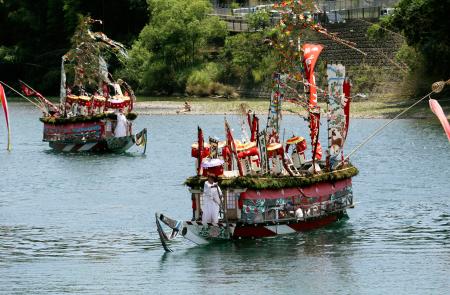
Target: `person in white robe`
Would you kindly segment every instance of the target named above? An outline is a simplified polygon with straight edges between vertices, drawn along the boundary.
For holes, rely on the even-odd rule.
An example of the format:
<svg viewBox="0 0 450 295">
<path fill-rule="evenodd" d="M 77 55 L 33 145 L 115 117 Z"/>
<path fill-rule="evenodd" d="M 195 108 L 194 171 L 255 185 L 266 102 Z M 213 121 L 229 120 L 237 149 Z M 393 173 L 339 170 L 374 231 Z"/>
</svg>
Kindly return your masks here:
<svg viewBox="0 0 450 295">
<path fill-rule="evenodd" d="M 204 183 L 203 198 L 203 210 L 202 221 L 205 223 L 211 223 L 216 224 L 218 223 L 220 206 L 221 203 L 220 198 L 222 192 L 220 188 L 216 182 L 214 182 L 214 178 L 212 175 L 208 175 L 208 180 Z"/>
<path fill-rule="evenodd" d="M 114 132 L 114 136 L 117 137 L 122 137 L 127 136 L 128 122 L 125 115 L 124 115 L 122 110 L 120 110 L 118 114 L 117 112 L 117 123 Z"/>
</svg>

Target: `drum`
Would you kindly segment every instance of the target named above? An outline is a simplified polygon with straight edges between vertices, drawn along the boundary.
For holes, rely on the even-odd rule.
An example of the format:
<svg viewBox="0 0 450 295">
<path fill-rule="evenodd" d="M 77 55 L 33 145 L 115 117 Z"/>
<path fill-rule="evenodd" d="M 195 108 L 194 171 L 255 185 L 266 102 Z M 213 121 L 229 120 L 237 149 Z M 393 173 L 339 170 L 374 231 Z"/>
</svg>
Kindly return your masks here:
<svg viewBox="0 0 450 295">
<path fill-rule="evenodd" d="M 267 145 L 267 153 L 269 158 L 272 158 L 277 156 L 278 155 L 283 155 L 284 152 L 283 149 L 282 145 L 279 143 L 269 143 L 271 144 Z"/>
</svg>

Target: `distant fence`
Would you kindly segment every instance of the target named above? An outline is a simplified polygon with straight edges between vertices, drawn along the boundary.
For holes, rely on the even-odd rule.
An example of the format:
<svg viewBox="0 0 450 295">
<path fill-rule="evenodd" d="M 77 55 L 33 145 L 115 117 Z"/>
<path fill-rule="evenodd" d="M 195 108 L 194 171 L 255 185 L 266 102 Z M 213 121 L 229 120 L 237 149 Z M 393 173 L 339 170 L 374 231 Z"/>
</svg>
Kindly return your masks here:
<svg viewBox="0 0 450 295">
<path fill-rule="evenodd" d="M 247 22 L 247 20 L 245 16 L 238 16 L 219 14 L 214 14 L 214 16 L 218 16 L 221 20 L 225 21 L 227 24 L 228 31 L 233 32 L 248 32 L 253 31 L 255 30 L 251 30 Z M 272 17 L 271 16 L 269 26 L 275 26 L 280 20 L 280 18 Z"/>
<path fill-rule="evenodd" d="M 341 23 L 347 20 L 358 19 L 379 19 L 381 15 L 381 7 L 364 7 L 360 8 L 341 10 L 326 12 L 326 17 L 324 17 L 324 14 L 320 15 L 318 19 L 323 23 Z M 227 23 L 228 31 L 233 32 L 248 32 L 252 31 L 248 25 L 247 20 L 245 16 L 235 16 L 228 14 L 219 14 L 217 13 L 212 15 L 218 16 L 221 19 Z M 279 23 L 280 17 L 271 17 L 269 26 L 274 26 Z"/>
<path fill-rule="evenodd" d="M 360 8 L 341 10 L 336 10 L 329 12 L 327 12 L 327 15 L 329 15 L 333 16 L 333 14 L 335 18 L 331 17 L 333 19 L 338 19 L 338 15 L 342 18 L 346 20 L 357 19 L 379 19 L 381 15 L 381 7 L 362 7 L 364 8 Z"/>
</svg>

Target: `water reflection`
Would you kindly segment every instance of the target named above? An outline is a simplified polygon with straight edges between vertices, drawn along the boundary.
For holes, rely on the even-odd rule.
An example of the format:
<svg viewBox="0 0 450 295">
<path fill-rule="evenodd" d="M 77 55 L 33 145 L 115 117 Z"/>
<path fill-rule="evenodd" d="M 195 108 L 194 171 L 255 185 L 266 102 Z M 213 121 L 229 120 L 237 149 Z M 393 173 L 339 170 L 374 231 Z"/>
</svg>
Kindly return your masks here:
<svg viewBox="0 0 450 295">
<path fill-rule="evenodd" d="M 84 259 L 110 259 L 117 255 L 132 252 L 160 249 L 160 246 L 157 240 L 149 241 L 147 236 L 125 232 L 111 233 L 96 233 L 88 234 L 83 232 L 67 234 L 67 233 L 62 234 L 60 228 L 54 227 L 45 228 L 39 227 L 17 226 L 0 226 L 0 235 L 2 238 L 0 245 L 0 260 L 5 264 L 29 261 L 40 258 L 61 257 L 78 257 Z"/>
<path fill-rule="evenodd" d="M 189 217 L 190 197 L 182 182 L 194 170 L 189 148 L 196 139 L 195 131 L 199 122 L 207 135 L 223 135 L 222 116 L 140 116 L 136 121 L 136 129 L 148 127 L 150 132 L 147 156 L 141 156 L 139 149 L 120 155 L 86 155 L 53 153 L 42 140 L 42 127 L 37 119 L 40 114 L 25 106 L 10 104 L 12 121 L 14 150 L 10 153 L 0 150 L 0 174 L 2 178 L 0 189 L 0 293 L 13 294 L 55 293 L 124 294 L 148 292 L 163 294 L 228 294 L 232 293 L 283 294 L 303 293 L 308 294 L 388 294 L 447 293 L 450 273 L 450 212 L 448 174 L 450 163 L 448 144 L 439 125 L 431 122 L 411 120 L 396 121 L 351 159 L 361 172 L 353 181 L 356 208 L 348 212 L 351 218 L 321 230 L 270 239 L 239 241 L 198 247 L 182 239 L 173 242 L 174 253 L 163 254 L 154 223 L 154 212 L 166 212 L 178 219 Z M 350 150 L 371 132 L 383 124 L 386 120 L 352 120 L 346 151 Z M 309 132 L 292 116 L 284 116 L 287 132 L 306 136 Z M 5 145 L 5 128 L 0 128 L 0 147 Z M 229 116 L 229 120 L 237 131 L 237 117 Z M 321 140 L 326 141 L 325 132 Z"/>
</svg>

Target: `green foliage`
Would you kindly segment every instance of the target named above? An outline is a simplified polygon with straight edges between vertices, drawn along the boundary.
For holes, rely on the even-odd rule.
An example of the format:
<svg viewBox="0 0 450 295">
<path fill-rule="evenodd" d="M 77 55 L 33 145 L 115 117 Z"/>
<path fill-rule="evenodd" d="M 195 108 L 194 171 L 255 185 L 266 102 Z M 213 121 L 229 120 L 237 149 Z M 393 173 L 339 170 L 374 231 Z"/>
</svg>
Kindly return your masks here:
<svg viewBox="0 0 450 295">
<path fill-rule="evenodd" d="M 217 81 L 218 78 L 220 73 L 218 65 L 214 63 L 207 63 L 202 69 L 198 70 L 194 70 L 189 77 L 187 81 L 188 85 L 199 85 L 206 86 L 210 83 L 216 81 Z"/>
<path fill-rule="evenodd" d="M 228 83 L 238 83 L 244 85 L 252 85 L 264 82 L 270 77 L 276 64 L 272 50 L 263 42 L 265 39 L 265 32 L 256 32 L 254 33 L 243 33 L 233 36 L 231 36 L 226 39 L 224 48 L 221 53 L 221 57 L 223 61 L 223 80 Z"/>
<path fill-rule="evenodd" d="M 322 182 L 332 182 L 350 178 L 358 174 L 358 169 L 351 165 L 332 172 L 328 172 L 307 176 L 298 177 L 294 176 L 248 176 L 228 178 L 219 178 L 219 183 L 222 188 L 244 188 L 260 190 L 263 189 L 277 189 L 299 187 L 307 187 L 307 186 Z M 202 188 L 206 178 L 195 176 L 187 179 L 184 184 L 192 188 Z"/>
<path fill-rule="evenodd" d="M 448 20 L 448 13 L 450 10 L 450 1 L 434 0 L 401 0 L 398 4 L 394 14 L 389 17 L 389 26 L 402 32 L 406 38 L 408 45 L 412 46 L 423 55 L 430 73 L 445 79 L 450 75 L 450 23 Z"/>
<path fill-rule="evenodd" d="M 88 32 L 92 21 L 91 17 L 81 17 L 80 15 L 78 25 L 71 39 L 72 48 L 66 55 L 68 60 L 73 63 L 74 70 L 75 74 L 74 79 L 74 85 L 77 85 L 87 87 L 90 85 L 96 88 L 101 78 L 101 74 L 99 70 L 100 65 L 99 61 L 99 57 L 103 48 L 106 47 L 104 43 L 98 42 L 92 39 Z"/>
<path fill-rule="evenodd" d="M 150 21 L 141 32 L 131 51 L 132 62 L 128 63 L 131 67 L 143 59 L 148 58 L 147 62 L 137 70 L 127 67 L 133 74 L 135 81 L 141 81 L 142 89 L 147 92 L 164 91 L 169 94 L 175 91 L 183 91 L 190 71 L 196 68 L 204 62 L 206 56 L 205 51 L 210 46 L 222 43 L 227 33 L 225 24 L 216 18 L 208 15 L 212 10 L 208 0 L 194 0 L 190 1 L 176 0 L 149 0 Z"/>
<path fill-rule="evenodd" d="M 204 96 L 210 96 L 217 95 L 225 97 L 237 97 L 237 93 L 235 91 L 233 87 L 225 85 L 221 83 L 217 82 L 221 75 L 221 72 L 218 64 L 214 63 L 206 63 L 202 68 L 198 70 L 194 70 L 190 75 L 187 81 L 186 91 L 189 95 Z"/>
<path fill-rule="evenodd" d="M 240 7 L 239 3 L 235 2 L 237 1 L 232 1 L 230 5 L 230 8 L 233 9 L 231 10 L 236 9 Z"/>
<path fill-rule="evenodd" d="M 385 40 L 388 36 L 388 32 L 387 28 L 391 27 L 391 18 L 387 16 L 383 17 L 381 17 L 377 24 L 376 22 L 368 28 L 367 33 L 368 38 L 374 42 L 381 42 Z"/>
<path fill-rule="evenodd" d="M 269 13 L 265 10 L 261 10 L 254 13 L 251 13 L 246 16 L 247 21 L 250 28 L 250 29 L 255 30 L 263 30 L 270 26 L 270 18 Z"/>
<path fill-rule="evenodd" d="M 70 49 L 70 39 L 78 23 L 78 14 L 89 15 L 95 19 L 102 19 L 104 23 L 99 29 L 103 31 L 113 39 L 127 43 L 135 38 L 144 25 L 148 18 L 147 5 L 144 0 L 87 1 L 77 0 L 2 0 L 0 7 L 0 38 L 1 42 L 0 51 L 0 80 L 11 82 L 20 79 L 24 80 L 43 93 L 59 93 L 59 75 L 56 75 L 61 65 L 61 56 Z"/>
<path fill-rule="evenodd" d="M 422 56 L 421 52 L 418 52 L 414 47 L 408 46 L 405 42 L 397 52 L 396 55 L 396 59 L 401 62 L 407 65 L 413 72 L 422 68 L 425 62 L 423 55 Z"/>
<path fill-rule="evenodd" d="M 19 55 L 18 50 L 19 50 L 18 46 L 7 47 L 5 46 L 0 46 L 0 61 L 3 63 L 14 63 L 17 59 Z"/>
<path fill-rule="evenodd" d="M 367 31 L 367 35 L 370 40 L 374 41 L 374 42 L 383 40 L 386 36 L 386 31 L 383 27 L 376 23 L 370 26 Z"/>
<path fill-rule="evenodd" d="M 205 36 L 207 45 L 212 46 L 223 46 L 226 38 L 228 35 L 228 31 L 226 23 L 223 21 L 219 19 L 221 18 L 210 16 L 212 17 L 208 17 L 208 21 L 204 22 L 202 30 L 204 35 Z"/>
<path fill-rule="evenodd" d="M 141 85 L 145 85 L 145 78 L 143 74 L 150 66 L 149 62 L 152 60 L 152 53 L 143 46 L 140 41 L 136 41 L 133 46 L 132 50 L 129 51 L 129 58 L 124 61 L 124 67 L 116 72 L 116 75 L 123 78 L 125 80 L 131 85 L 133 89 L 137 90 L 141 89 Z"/>
</svg>

